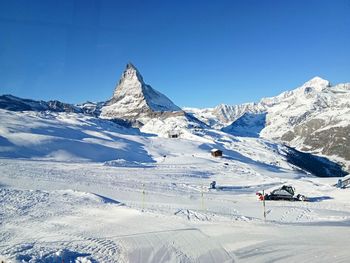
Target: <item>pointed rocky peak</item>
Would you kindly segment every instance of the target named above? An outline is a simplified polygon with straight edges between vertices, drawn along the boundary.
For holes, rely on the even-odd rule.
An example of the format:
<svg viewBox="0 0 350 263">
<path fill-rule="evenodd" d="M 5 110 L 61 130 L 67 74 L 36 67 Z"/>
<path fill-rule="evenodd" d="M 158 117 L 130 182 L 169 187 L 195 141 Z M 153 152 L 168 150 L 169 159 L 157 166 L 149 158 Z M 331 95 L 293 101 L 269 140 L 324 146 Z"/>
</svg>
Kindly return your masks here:
<svg viewBox="0 0 350 263">
<path fill-rule="evenodd" d="M 126 80 L 131 81 L 139 82 L 141 83 L 145 83 L 143 82 L 143 78 L 142 76 L 138 70 L 133 64 L 129 62 L 126 66 L 126 67 L 120 79 L 119 84 Z"/>
<path fill-rule="evenodd" d="M 130 61 L 128 64 L 127 62 L 126 69 L 132 69 L 137 70 L 137 69 Z"/>
<path fill-rule="evenodd" d="M 180 111 L 182 110 L 169 99 L 166 96 L 155 90 L 149 85 L 145 84 L 141 75 L 137 68 L 132 63 L 128 63 L 115 89 L 112 99 L 107 102 L 106 106 L 102 110 L 102 116 L 110 118 L 133 118 L 135 119 L 139 116 L 151 115 L 151 113 L 158 112 L 165 112 Z"/>
<path fill-rule="evenodd" d="M 138 70 L 133 64 L 129 62 L 126 66 L 126 67 L 120 78 L 119 82 L 114 91 L 113 98 L 111 99 L 116 98 L 122 96 L 125 94 L 130 93 L 135 95 L 143 93 L 142 92 L 142 88 L 145 84 L 142 76 Z"/>
</svg>

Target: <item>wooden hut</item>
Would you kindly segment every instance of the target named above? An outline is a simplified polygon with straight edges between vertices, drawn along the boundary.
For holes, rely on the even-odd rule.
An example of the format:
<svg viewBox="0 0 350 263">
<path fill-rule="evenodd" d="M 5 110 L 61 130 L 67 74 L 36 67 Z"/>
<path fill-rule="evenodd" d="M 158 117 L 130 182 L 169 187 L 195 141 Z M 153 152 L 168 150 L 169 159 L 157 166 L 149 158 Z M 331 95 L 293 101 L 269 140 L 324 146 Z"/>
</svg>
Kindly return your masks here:
<svg viewBox="0 0 350 263">
<path fill-rule="evenodd" d="M 211 151 L 211 155 L 214 157 L 222 157 L 223 153 L 221 150 L 217 149 L 212 149 Z"/>
<path fill-rule="evenodd" d="M 168 135 L 169 138 L 178 138 L 180 134 L 179 132 L 173 131 L 171 132 L 169 132 Z"/>
</svg>

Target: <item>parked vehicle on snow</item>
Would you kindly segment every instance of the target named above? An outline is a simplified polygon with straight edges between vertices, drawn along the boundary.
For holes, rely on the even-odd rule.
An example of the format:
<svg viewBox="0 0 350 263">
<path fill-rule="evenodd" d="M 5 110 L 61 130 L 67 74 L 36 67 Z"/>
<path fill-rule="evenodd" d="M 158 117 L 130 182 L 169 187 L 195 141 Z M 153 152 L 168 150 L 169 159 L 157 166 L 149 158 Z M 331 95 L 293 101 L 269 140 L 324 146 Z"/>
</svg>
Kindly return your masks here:
<svg viewBox="0 0 350 263">
<path fill-rule="evenodd" d="M 295 188 L 289 185 L 283 185 L 282 187 L 274 190 L 269 194 L 265 194 L 264 196 L 261 192 L 255 193 L 259 196 L 259 200 L 278 200 L 297 201 L 308 201 L 308 198 L 305 196 L 300 194 L 296 195 L 295 194 Z"/>
</svg>

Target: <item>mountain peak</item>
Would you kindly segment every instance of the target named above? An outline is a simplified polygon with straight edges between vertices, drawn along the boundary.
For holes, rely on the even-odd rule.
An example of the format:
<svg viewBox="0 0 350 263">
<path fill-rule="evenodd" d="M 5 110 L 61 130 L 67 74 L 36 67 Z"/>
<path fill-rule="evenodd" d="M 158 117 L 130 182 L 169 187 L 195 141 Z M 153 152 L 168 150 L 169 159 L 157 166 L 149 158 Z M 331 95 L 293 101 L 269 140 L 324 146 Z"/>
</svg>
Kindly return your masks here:
<svg viewBox="0 0 350 263">
<path fill-rule="evenodd" d="M 127 72 L 133 73 L 137 73 L 137 75 L 139 75 L 142 79 L 142 77 L 138 69 L 130 62 L 129 63 L 128 62 L 124 71 L 124 75 Z"/>
<path fill-rule="evenodd" d="M 303 84 L 303 87 L 310 87 L 319 88 L 330 87 L 331 85 L 329 81 L 322 78 L 318 76 L 315 76 L 315 77 L 311 79 Z"/>
<path fill-rule="evenodd" d="M 149 85 L 145 84 L 142 76 L 136 67 L 132 63 L 128 63 L 116 87 L 112 98 L 102 110 L 102 116 L 109 118 L 125 118 L 129 119 L 131 118 L 135 119 L 139 116 L 143 116 L 153 112 L 164 112 L 181 111 L 181 109 L 177 106 L 168 98 L 166 96 L 155 90 Z"/>
<path fill-rule="evenodd" d="M 138 70 L 133 64 L 129 62 L 126 66 L 126 67 L 120 79 L 118 87 L 123 81 L 127 80 L 129 81 L 140 82 L 141 84 L 145 83 L 143 82 L 143 78 L 142 76 Z"/>
<path fill-rule="evenodd" d="M 128 64 L 127 62 L 126 69 L 133 69 L 137 70 L 137 69 L 130 61 Z"/>
</svg>

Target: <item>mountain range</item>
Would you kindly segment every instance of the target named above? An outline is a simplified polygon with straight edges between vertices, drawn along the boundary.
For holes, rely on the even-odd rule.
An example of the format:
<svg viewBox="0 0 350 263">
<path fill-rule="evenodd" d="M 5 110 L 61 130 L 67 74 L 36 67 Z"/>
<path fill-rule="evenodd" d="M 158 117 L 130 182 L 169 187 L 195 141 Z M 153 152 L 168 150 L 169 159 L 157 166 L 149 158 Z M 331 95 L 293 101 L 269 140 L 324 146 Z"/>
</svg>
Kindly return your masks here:
<svg viewBox="0 0 350 263">
<path fill-rule="evenodd" d="M 58 101 L 38 101 L 20 98 L 10 95 L 0 95 L 0 108 L 6 110 L 14 112 L 22 112 L 26 111 L 67 113 L 80 114 L 139 128 L 141 132 L 155 134 L 162 137 L 176 136 L 190 139 L 194 136 L 201 137 L 204 141 L 209 132 L 213 130 L 239 137 L 254 138 L 259 138 L 284 145 L 290 149 L 294 148 L 299 151 L 318 155 L 328 158 L 338 163 L 346 169 L 350 171 L 350 83 L 333 85 L 328 81 L 318 77 L 313 78 L 294 90 L 285 92 L 275 97 L 263 98 L 259 103 L 248 103 L 240 105 L 229 105 L 221 104 L 214 108 L 201 109 L 191 108 L 181 108 L 176 105 L 167 97 L 144 82 L 142 75 L 134 65 L 128 63 L 116 87 L 111 99 L 98 103 L 88 102 L 75 105 Z"/>
<path fill-rule="evenodd" d="M 232 106 L 223 104 L 211 109 L 198 109 L 188 108 L 185 110 L 209 125 L 237 136 L 250 136 L 259 137 L 283 143 L 302 151 L 320 155 L 326 156 L 340 163 L 349 168 L 350 160 L 350 83 L 332 85 L 330 82 L 319 77 L 315 77 L 294 90 L 284 92 L 276 97 L 264 98 L 259 103 L 250 103 Z"/>
</svg>

